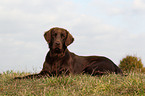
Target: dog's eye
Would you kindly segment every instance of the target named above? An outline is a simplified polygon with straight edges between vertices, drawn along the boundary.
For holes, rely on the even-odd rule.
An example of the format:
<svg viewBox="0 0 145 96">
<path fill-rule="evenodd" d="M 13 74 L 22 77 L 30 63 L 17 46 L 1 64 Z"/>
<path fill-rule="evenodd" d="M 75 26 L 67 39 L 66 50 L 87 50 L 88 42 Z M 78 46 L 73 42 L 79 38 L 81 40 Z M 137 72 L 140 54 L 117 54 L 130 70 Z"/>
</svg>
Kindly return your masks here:
<svg viewBox="0 0 145 96">
<path fill-rule="evenodd" d="M 54 35 L 56 38 L 57 34 L 57 33 L 55 33 Z"/>
<path fill-rule="evenodd" d="M 61 34 L 61 37 L 64 38 L 66 36 L 63 34 Z"/>
</svg>

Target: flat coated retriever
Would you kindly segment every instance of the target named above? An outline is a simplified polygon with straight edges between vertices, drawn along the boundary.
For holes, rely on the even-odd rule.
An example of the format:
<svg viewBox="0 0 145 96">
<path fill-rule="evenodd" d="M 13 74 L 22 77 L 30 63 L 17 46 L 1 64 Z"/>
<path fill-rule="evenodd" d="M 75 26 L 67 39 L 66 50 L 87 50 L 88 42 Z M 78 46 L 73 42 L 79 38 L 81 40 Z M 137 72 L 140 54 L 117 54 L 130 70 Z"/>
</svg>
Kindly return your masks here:
<svg viewBox="0 0 145 96">
<path fill-rule="evenodd" d="M 58 76 L 62 74 L 68 75 L 69 74 L 79 74 L 84 73 L 92 75 L 101 75 L 109 73 L 114 73 L 123 75 L 123 74 L 120 68 L 114 64 L 111 60 L 105 57 L 101 56 L 79 56 L 71 52 L 67 49 L 67 46 L 71 44 L 74 40 L 73 36 L 65 29 L 56 27 L 55 28 L 51 28 L 49 31 L 45 32 L 44 37 L 48 44 L 50 49 L 46 56 L 42 71 L 40 73 L 26 76 L 22 77 L 15 77 L 15 79 L 33 78 L 38 78 L 48 76 Z"/>
</svg>

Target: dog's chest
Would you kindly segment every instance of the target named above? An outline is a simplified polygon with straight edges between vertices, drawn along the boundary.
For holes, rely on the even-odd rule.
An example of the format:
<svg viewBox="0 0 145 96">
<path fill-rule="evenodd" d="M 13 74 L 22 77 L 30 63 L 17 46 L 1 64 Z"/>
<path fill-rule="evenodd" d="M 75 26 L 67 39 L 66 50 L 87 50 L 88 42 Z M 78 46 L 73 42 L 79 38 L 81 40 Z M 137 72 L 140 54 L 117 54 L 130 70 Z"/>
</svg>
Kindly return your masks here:
<svg viewBox="0 0 145 96">
<path fill-rule="evenodd" d="M 58 75 L 59 74 L 63 74 L 61 73 L 66 74 L 68 71 L 68 67 L 66 63 L 61 60 L 55 60 L 51 65 L 51 73 Z"/>
</svg>

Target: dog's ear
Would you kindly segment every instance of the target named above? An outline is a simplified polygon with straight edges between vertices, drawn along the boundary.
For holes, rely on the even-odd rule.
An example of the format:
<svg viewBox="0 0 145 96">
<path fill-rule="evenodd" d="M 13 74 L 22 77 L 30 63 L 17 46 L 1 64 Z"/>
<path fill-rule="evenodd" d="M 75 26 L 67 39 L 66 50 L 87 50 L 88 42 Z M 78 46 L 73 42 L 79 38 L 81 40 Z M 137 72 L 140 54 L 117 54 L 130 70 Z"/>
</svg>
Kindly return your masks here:
<svg viewBox="0 0 145 96">
<path fill-rule="evenodd" d="M 66 46 L 70 45 L 74 40 L 73 36 L 66 30 L 67 34 L 66 40 L 65 43 Z"/>
<path fill-rule="evenodd" d="M 44 37 L 47 42 L 50 43 L 51 41 L 51 29 L 49 30 L 44 33 Z"/>
</svg>

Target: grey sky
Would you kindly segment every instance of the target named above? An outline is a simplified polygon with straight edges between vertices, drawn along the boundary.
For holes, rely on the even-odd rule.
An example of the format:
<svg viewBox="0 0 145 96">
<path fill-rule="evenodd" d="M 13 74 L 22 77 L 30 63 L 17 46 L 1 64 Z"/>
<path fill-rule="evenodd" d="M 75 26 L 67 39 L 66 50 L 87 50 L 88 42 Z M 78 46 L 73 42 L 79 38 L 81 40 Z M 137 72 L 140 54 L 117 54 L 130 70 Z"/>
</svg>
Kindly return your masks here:
<svg viewBox="0 0 145 96">
<path fill-rule="evenodd" d="M 145 65 L 145 44 L 143 43 L 145 40 L 145 26 L 144 28 L 145 22 L 145 0 L 28 0 L 30 1 L 22 0 L 0 0 L 0 72 L 9 70 L 31 72 L 38 72 L 41 70 L 45 57 L 45 56 L 49 49 L 47 44 L 43 37 L 44 32 L 48 30 L 53 27 L 62 27 L 66 29 L 74 36 L 75 40 L 68 48 L 71 51 L 79 55 L 99 55 L 108 57 L 114 61 L 118 65 L 120 60 L 127 55 L 135 55 L 141 58 Z"/>
</svg>

